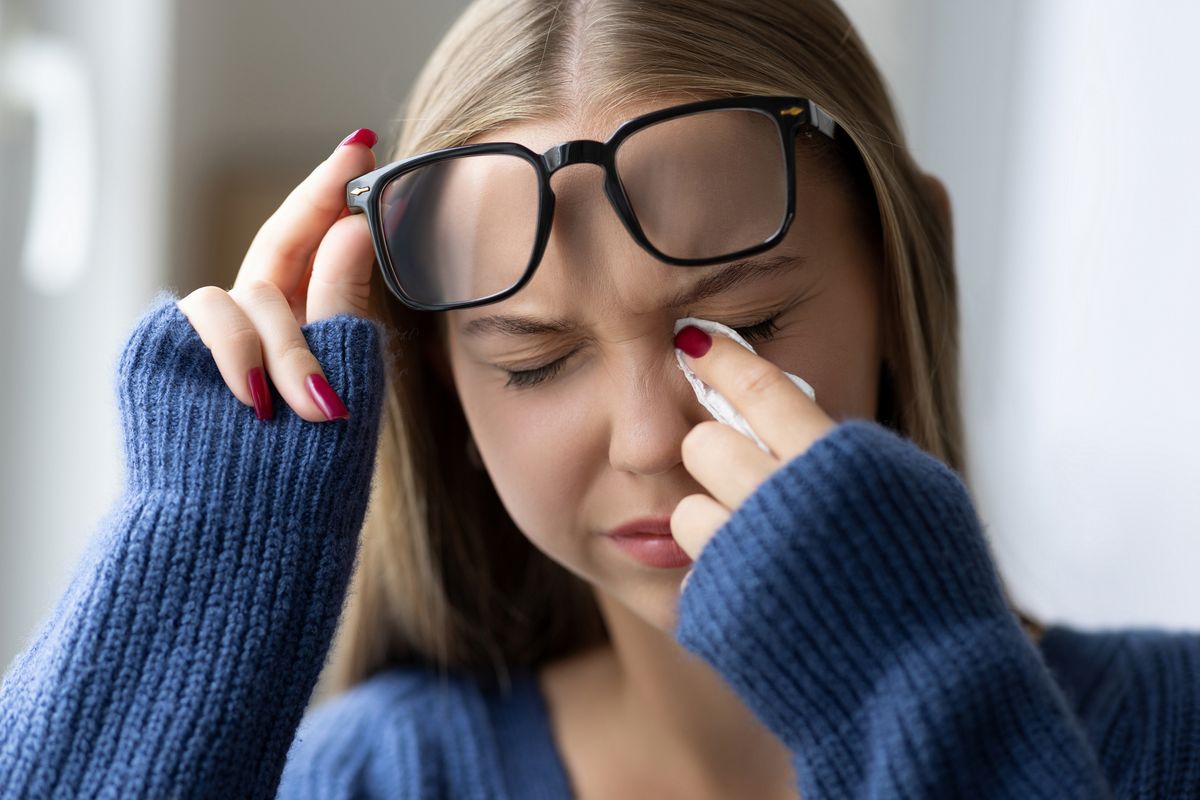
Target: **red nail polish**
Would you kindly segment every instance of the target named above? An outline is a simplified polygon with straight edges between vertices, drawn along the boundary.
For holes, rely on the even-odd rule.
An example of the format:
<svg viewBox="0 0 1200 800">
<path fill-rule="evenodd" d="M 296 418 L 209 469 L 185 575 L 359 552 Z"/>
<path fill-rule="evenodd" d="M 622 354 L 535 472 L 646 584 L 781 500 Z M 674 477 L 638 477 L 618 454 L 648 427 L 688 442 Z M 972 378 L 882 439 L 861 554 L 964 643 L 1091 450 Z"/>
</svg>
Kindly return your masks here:
<svg viewBox="0 0 1200 800">
<path fill-rule="evenodd" d="M 339 143 L 339 146 L 343 146 L 356 143 L 363 143 L 369 148 L 373 147 L 377 141 L 377 134 L 368 128 L 360 128 L 349 135 Z"/>
<path fill-rule="evenodd" d="M 708 333 L 692 325 L 685 325 L 676 335 L 674 341 L 675 346 L 682 350 L 689 356 L 693 358 L 701 357 L 710 349 L 712 341 Z"/>
<path fill-rule="evenodd" d="M 259 420 L 266 420 L 273 417 L 273 406 L 270 392 L 265 377 L 265 373 L 261 367 L 255 367 L 248 371 L 247 380 L 252 396 L 256 415 Z"/>
<path fill-rule="evenodd" d="M 308 375 L 306 381 L 310 394 L 328 420 L 349 418 L 349 412 L 323 376 L 318 373 Z"/>
</svg>

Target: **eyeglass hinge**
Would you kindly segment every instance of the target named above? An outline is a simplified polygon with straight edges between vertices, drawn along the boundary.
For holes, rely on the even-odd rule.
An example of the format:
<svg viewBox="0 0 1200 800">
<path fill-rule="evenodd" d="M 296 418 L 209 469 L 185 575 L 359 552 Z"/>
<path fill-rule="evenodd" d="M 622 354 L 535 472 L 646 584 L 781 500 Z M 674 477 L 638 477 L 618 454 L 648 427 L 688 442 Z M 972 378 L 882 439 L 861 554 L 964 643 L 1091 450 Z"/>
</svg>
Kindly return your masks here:
<svg viewBox="0 0 1200 800">
<path fill-rule="evenodd" d="M 818 105 L 814 101 L 808 101 L 811 123 L 823 133 L 831 138 L 835 136 L 836 124 L 833 118 Z"/>
<path fill-rule="evenodd" d="M 780 116 L 800 116 L 807 111 L 810 123 L 820 131 L 828 136 L 833 137 L 836 128 L 836 124 L 832 117 L 813 101 L 809 100 L 807 109 L 800 106 L 790 106 L 779 111 Z"/>
<path fill-rule="evenodd" d="M 370 191 L 370 187 L 357 187 L 353 189 L 348 192 L 352 195 L 356 196 Z"/>
</svg>

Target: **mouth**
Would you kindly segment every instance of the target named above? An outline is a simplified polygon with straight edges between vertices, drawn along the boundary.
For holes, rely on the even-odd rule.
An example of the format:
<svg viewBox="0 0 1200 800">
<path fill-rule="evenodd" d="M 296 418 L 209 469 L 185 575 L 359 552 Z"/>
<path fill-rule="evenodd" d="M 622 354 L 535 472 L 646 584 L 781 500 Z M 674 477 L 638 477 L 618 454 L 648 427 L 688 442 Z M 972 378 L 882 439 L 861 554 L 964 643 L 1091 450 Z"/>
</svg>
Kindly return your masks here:
<svg viewBox="0 0 1200 800">
<path fill-rule="evenodd" d="M 614 538 L 645 536 L 660 536 L 671 537 L 670 522 L 670 514 L 645 516 L 630 519 L 610 529 L 605 535 Z"/>
<path fill-rule="evenodd" d="M 668 515 L 657 515 L 631 519 L 607 531 L 606 538 L 625 554 L 642 565 L 660 569 L 676 569 L 690 565 L 693 561 L 678 544 L 671 534 Z"/>
</svg>

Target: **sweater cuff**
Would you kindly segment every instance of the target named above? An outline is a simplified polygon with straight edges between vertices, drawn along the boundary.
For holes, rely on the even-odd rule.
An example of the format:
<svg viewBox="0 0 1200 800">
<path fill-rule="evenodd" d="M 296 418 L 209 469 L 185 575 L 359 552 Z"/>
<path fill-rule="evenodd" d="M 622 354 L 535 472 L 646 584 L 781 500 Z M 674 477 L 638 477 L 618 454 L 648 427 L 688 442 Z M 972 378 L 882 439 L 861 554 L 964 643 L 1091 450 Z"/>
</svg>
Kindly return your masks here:
<svg viewBox="0 0 1200 800">
<path fill-rule="evenodd" d="M 907 439 L 874 422 L 849 419 L 770 475 L 745 501 L 700 552 L 680 601 L 675 636 L 684 646 L 713 665 L 790 748 L 810 749 L 838 734 L 889 680 L 897 665 L 921 652 L 947 649 L 946 638 L 996 636 L 1015 643 L 1022 633 L 1010 613 L 967 491 L 957 474 Z"/>
<path fill-rule="evenodd" d="M 273 797 L 289 745 L 319 675 L 343 606 L 371 487 L 385 375 L 381 347 L 386 330 L 371 320 L 341 314 L 302 327 L 305 337 L 351 415 L 347 420 L 311 424 L 277 401 L 275 419 L 262 421 L 230 392 L 207 349 L 169 291 L 161 291 L 135 327 L 119 359 L 117 392 L 125 434 L 127 485 L 119 502 L 104 520 L 67 591 L 0 685 L 0 783 L 31 795 Z"/>
<path fill-rule="evenodd" d="M 179 299 L 171 290 L 160 289 L 128 337 L 117 364 L 117 405 L 122 420 L 128 491 L 202 494 L 224 509 L 255 503 L 304 504 L 304 499 L 291 497 L 291 486 L 311 487 L 311 497 L 345 497 L 360 494 L 362 483 L 370 481 L 385 381 L 381 344 L 387 336 L 378 321 L 343 313 L 300 327 L 331 386 L 350 412 L 349 419 L 313 423 L 296 415 L 268 379 L 275 415 L 264 422 L 228 388 L 210 351 L 176 303 Z M 243 497 L 241 487 L 257 486 L 258 497 Z"/>
</svg>

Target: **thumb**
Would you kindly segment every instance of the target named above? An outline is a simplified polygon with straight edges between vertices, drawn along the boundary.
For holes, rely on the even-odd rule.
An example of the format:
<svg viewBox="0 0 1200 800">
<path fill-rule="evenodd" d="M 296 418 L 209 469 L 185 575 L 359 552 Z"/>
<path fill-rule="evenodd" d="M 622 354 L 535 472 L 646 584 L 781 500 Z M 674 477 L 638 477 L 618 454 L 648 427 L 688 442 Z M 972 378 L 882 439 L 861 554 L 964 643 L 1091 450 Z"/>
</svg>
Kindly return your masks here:
<svg viewBox="0 0 1200 800">
<path fill-rule="evenodd" d="M 364 317 L 368 316 L 368 301 L 375 256 L 366 215 L 346 213 L 331 226 L 323 238 L 315 254 L 307 292 L 306 321 L 313 322 L 342 312 Z"/>
</svg>

